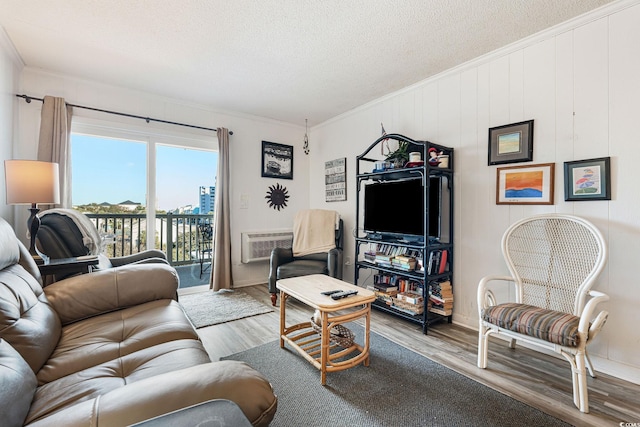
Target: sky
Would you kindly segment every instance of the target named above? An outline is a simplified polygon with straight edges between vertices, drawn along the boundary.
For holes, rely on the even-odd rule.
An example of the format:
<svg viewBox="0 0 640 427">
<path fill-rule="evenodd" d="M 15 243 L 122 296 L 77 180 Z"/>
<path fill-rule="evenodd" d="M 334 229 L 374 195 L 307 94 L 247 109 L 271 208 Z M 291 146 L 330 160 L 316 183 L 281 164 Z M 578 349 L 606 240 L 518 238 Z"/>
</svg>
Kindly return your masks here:
<svg viewBox="0 0 640 427">
<path fill-rule="evenodd" d="M 73 134 L 71 146 L 72 152 L 72 205 L 79 205 L 106 202 L 114 205 L 128 200 L 146 205 L 147 143 Z M 170 210 L 187 205 L 199 206 L 199 186 L 214 186 L 217 169 L 217 152 L 198 150 L 157 144 L 156 149 L 156 189 L 158 201 L 157 208 L 163 210 Z"/>
</svg>

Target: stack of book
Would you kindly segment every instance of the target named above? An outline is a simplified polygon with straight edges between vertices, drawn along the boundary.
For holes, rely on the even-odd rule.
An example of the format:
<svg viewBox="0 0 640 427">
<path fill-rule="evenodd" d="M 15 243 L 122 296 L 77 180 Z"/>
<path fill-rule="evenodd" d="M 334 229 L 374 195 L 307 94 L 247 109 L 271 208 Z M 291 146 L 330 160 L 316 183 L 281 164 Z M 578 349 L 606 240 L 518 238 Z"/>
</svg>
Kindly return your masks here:
<svg viewBox="0 0 640 427">
<path fill-rule="evenodd" d="M 376 296 L 377 300 L 381 301 L 388 305 L 391 305 L 393 298 L 397 296 L 398 292 L 397 286 L 379 283 L 374 283 L 373 285 L 367 286 L 367 289 L 373 291 Z"/>
<path fill-rule="evenodd" d="M 406 271 L 414 271 L 416 266 L 416 258 L 412 256 L 402 255 L 398 255 L 393 258 L 391 262 L 392 267 L 398 269 Z"/>
<path fill-rule="evenodd" d="M 434 313 L 446 316 L 452 315 L 453 305 L 453 295 L 451 283 L 449 280 L 441 282 L 431 282 L 429 285 L 429 299 L 432 304 L 429 310 Z"/>
<path fill-rule="evenodd" d="M 368 251 L 364 253 L 364 257 L 365 261 L 372 262 L 370 263 L 375 263 L 376 257 L 376 252 Z"/>
<path fill-rule="evenodd" d="M 378 252 L 376 255 L 375 260 L 375 264 L 379 265 L 383 267 L 391 267 L 394 256 Z"/>
<path fill-rule="evenodd" d="M 398 299 L 411 304 L 422 304 L 424 300 L 421 294 L 414 292 L 409 291 L 409 292 L 398 293 L 397 296 Z"/>
</svg>

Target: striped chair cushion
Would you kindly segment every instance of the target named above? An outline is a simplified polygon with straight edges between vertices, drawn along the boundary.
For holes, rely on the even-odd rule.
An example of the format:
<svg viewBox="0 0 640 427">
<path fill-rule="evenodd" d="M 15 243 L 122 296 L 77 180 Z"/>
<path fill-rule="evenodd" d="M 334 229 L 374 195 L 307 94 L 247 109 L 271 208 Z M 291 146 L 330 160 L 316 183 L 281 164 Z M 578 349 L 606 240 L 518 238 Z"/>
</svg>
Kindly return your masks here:
<svg viewBox="0 0 640 427">
<path fill-rule="evenodd" d="M 523 304 L 511 303 L 506 303 L 486 308 L 482 312 L 482 320 L 511 331 L 516 332 L 568 347 L 578 347 L 579 340 L 578 331 L 579 317 L 573 315 Z"/>
</svg>

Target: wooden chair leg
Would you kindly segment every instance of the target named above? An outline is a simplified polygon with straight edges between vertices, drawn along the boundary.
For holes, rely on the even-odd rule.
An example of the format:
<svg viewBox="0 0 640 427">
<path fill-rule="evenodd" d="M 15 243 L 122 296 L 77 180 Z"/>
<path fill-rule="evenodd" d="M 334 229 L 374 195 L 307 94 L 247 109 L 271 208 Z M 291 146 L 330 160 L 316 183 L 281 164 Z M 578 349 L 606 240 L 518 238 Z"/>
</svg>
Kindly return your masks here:
<svg viewBox="0 0 640 427">
<path fill-rule="evenodd" d="M 271 296 L 271 301 L 273 306 L 276 306 L 277 298 L 277 293 L 272 293 Z"/>
</svg>

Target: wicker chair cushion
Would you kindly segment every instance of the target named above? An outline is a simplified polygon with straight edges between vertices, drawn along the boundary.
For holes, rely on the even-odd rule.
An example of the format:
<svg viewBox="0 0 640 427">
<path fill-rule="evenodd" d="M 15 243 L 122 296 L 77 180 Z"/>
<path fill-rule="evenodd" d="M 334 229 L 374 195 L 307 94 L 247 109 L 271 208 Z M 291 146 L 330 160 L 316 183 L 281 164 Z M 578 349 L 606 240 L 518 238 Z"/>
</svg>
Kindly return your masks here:
<svg viewBox="0 0 640 427">
<path fill-rule="evenodd" d="M 489 307 L 482 311 L 482 320 L 511 331 L 523 334 L 568 347 L 575 347 L 579 345 L 578 326 L 580 318 L 570 314 L 541 308 L 529 305 L 513 303 L 507 303 Z"/>
</svg>

